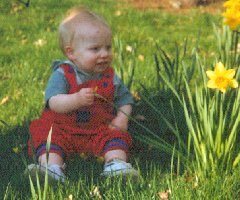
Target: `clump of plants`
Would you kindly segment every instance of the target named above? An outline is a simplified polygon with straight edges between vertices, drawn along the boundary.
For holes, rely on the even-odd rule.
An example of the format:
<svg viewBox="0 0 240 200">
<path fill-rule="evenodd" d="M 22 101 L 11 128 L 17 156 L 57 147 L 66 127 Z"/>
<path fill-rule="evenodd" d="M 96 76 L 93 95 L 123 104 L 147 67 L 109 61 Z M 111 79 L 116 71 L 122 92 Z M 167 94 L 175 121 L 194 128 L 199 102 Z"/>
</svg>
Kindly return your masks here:
<svg viewBox="0 0 240 200">
<path fill-rule="evenodd" d="M 217 37 L 218 55 L 212 66 L 207 65 L 205 60 L 200 57 L 196 48 L 192 54 L 192 60 L 187 62 L 176 53 L 175 57 L 171 58 L 163 51 L 154 55 L 157 72 L 157 79 L 160 85 L 165 85 L 157 91 L 160 97 L 170 93 L 168 101 L 169 102 L 168 111 L 173 118 L 170 118 L 162 112 L 162 104 L 157 102 L 157 100 L 162 101 L 161 97 L 157 99 L 145 92 L 142 96 L 143 101 L 152 108 L 153 112 L 159 119 L 159 129 L 161 129 L 160 123 L 165 123 L 169 130 L 168 134 L 172 134 L 175 138 L 172 144 L 169 146 L 156 137 L 163 136 L 155 130 L 155 137 L 152 137 L 153 144 L 161 150 L 169 150 L 171 147 L 175 157 L 178 158 L 178 163 L 182 163 L 184 171 L 189 170 L 195 174 L 200 179 L 204 180 L 205 178 L 214 177 L 232 172 L 240 164 L 239 142 L 240 114 L 239 112 L 240 108 L 239 73 L 240 59 L 238 47 L 238 41 L 239 33 L 238 28 L 240 24 L 240 15 L 235 14 L 240 7 L 240 1 L 229 0 L 223 5 L 227 8 L 223 14 L 224 18 L 224 22 L 227 26 L 223 27 L 222 31 L 215 31 Z M 145 135 L 143 137 L 139 136 L 144 142 Z M 151 137 L 150 133 L 148 141 Z M 180 111 L 178 114 L 176 110 Z"/>
</svg>

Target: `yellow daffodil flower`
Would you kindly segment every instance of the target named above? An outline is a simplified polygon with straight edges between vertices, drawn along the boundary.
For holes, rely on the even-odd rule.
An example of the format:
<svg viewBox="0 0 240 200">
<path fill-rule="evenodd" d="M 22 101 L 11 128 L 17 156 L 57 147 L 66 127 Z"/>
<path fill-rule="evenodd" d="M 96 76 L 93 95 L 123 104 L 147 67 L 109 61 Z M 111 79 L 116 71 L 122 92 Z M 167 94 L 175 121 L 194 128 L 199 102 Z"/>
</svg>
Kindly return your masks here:
<svg viewBox="0 0 240 200">
<path fill-rule="evenodd" d="M 224 18 L 225 16 L 224 23 L 227 24 L 232 30 L 236 30 L 240 24 L 240 0 L 229 0 L 224 3 L 224 8 L 225 6 L 226 10 L 223 14 Z"/>
<path fill-rule="evenodd" d="M 226 8 L 229 8 L 236 7 L 240 5 L 240 0 L 228 0 L 222 5 Z"/>
<path fill-rule="evenodd" d="M 224 18 L 225 16 L 224 23 L 227 24 L 231 29 L 232 30 L 236 30 L 237 28 L 240 24 L 240 9 L 236 14 L 236 10 L 234 9 L 229 9 L 224 13 L 223 14 Z"/>
<path fill-rule="evenodd" d="M 219 89 L 221 92 L 225 93 L 228 86 L 232 87 L 233 88 L 237 88 L 238 86 L 238 82 L 233 78 L 236 72 L 236 69 L 225 69 L 223 64 L 220 62 L 218 62 L 215 67 L 214 71 L 209 71 L 211 70 L 206 71 L 206 73 L 209 79 L 210 79 L 207 84 L 207 87 L 215 89 Z"/>
</svg>

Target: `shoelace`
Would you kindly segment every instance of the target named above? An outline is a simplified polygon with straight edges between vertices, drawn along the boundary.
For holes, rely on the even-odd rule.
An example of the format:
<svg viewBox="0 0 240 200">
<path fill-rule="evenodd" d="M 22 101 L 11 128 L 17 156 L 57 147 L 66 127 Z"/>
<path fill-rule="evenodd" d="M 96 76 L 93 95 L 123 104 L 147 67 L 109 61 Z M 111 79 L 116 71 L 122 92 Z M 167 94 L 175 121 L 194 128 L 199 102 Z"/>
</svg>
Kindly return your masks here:
<svg viewBox="0 0 240 200">
<path fill-rule="evenodd" d="M 132 165 L 130 163 L 122 162 L 118 162 L 120 161 L 116 162 L 112 161 L 114 162 L 106 163 L 104 167 L 107 168 L 107 167 L 111 167 L 113 165 L 118 164 L 123 165 L 127 168 L 132 168 Z"/>
<path fill-rule="evenodd" d="M 59 172 L 63 174 L 64 174 L 63 170 L 64 171 L 63 167 L 55 165 L 53 166 L 52 167 L 54 167 L 54 170 L 52 169 L 51 168 L 51 165 L 46 168 L 47 167 L 43 165 L 39 165 L 40 168 L 44 168 L 45 172 L 46 170 L 47 169 L 50 176 L 50 174 L 53 175 L 55 177 L 59 177 L 61 179 L 65 179 L 65 175 L 63 175 L 59 174 Z M 57 170 L 56 168 L 57 166 Z"/>
</svg>

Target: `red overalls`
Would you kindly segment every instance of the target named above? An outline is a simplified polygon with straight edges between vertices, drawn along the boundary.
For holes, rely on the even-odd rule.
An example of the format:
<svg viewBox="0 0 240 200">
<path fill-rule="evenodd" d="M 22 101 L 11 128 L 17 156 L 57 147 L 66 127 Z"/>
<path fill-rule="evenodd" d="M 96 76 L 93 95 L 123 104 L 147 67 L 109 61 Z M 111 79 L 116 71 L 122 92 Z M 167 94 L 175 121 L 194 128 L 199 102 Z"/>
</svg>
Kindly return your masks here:
<svg viewBox="0 0 240 200">
<path fill-rule="evenodd" d="M 97 88 L 96 93 L 104 98 L 99 98 L 99 96 L 95 96 L 94 102 L 91 106 L 82 108 L 71 113 L 61 114 L 49 110 L 45 110 L 40 118 L 32 122 L 30 126 L 30 131 L 34 148 L 36 149 L 41 145 L 46 143 L 50 128 L 52 127 L 52 132 L 51 143 L 57 145 L 63 150 L 66 157 L 73 153 L 83 153 L 92 154 L 98 156 L 102 156 L 107 152 L 102 152 L 106 143 L 114 139 L 119 139 L 130 147 L 132 142 L 130 135 L 126 132 L 123 132 L 119 130 L 110 130 L 108 127 L 109 122 L 114 118 L 114 109 L 113 105 L 114 91 L 114 87 L 113 82 L 114 72 L 112 68 L 107 68 L 103 73 L 101 80 L 93 80 L 87 81 L 82 84 L 78 85 L 74 71 L 71 66 L 64 64 L 59 66 L 64 70 L 64 74 L 69 84 L 69 94 L 77 92 L 82 88 Z M 29 140 L 29 154 L 32 155 L 31 143 Z M 122 148 L 127 154 L 128 148 Z M 121 149 L 121 147 L 117 147 L 117 149 Z"/>
</svg>

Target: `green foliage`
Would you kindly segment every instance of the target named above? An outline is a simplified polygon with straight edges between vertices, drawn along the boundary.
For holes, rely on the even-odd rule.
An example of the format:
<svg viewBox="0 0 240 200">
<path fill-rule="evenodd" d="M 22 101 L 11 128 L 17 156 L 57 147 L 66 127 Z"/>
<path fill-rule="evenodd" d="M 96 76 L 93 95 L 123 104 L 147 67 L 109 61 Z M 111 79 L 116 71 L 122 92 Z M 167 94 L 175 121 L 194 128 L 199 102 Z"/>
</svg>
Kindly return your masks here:
<svg viewBox="0 0 240 200">
<path fill-rule="evenodd" d="M 235 159 L 239 157 L 237 152 L 239 151 L 237 138 L 239 126 L 240 116 L 238 112 L 240 108 L 239 99 L 239 90 L 230 92 L 226 96 L 219 93 L 213 94 L 207 89 L 201 89 L 196 87 L 196 96 L 192 96 L 192 94 L 188 92 L 188 99 L 190 102 L 190 107 L 189 109 L 184 99 L 184 105 L 185 115 L 189 130 L 189 140 L 191 141 L 195 159 L 196 159 L 196 164 L 195 169 L 199 176 L 208 177 L 230 172 L 239 162 Z"/>
<path fill-rule="evenodd" d="M 233 36 L 226 32 L 226 37 L 218 37 L 218 49 L 215 43 L 214 33 L 210 27 L 213 22 L 218 26 L 222 21 L 222 16 L 203 13 L 197 10 L 192 10 L 185 13 L 168 13 L 162 10 L 138 10 L 120 1 L 106 0 L 91 1 L 87 0 L 45 0 L 31 1 L 29 7 L 16 0 L 2 0 L 0 4 L 0 19 L 1 23 L 0 32 L 0 91 L 0 173 L 1 177 L 0 186 L 0 198 L 5 199 L 31 199 L 43 197 L 47 199 L 67 199 L 71 193 L 74 198 L 95 199 L 99 198 L 93 191 L 97 186 L 103 199 L 158 199 L 158 193 L 170 189 L 171 191 L 170 197 L 174 199 L 211 199 L 214 195 L 216 199 L 236 199 L 240 196 L 239 185 L 239 155 L 235 160 L 235 167 L 230 174 L 199 181 L 194 173 L 186 174 L 185 168 L 192 168 L 187 156 L 191 149 L 191 158 L 195 159 L 192 139 L 187 147 L 188 137 L 188 125 L 185 120 L 185 112 L 193 112 L 186 107 L 184 112 L 184 105 L 190 105 L 190 100 L 186 98 L 184 103 L 182 97 L 187 97 L 197 98 L 198 91 L 194 91 L 195 85 L 194 80 L 201 81 L 201 70 L 196 62 L 203 62 L 204 67 L 211 66 L 216 57 L 227 63 L 232 62 L 239 63 L 239 57 L 227 62 L 229 50 L 235 49 L 225 41 L 236 41 Z M 45 86 L 51 71 L 51 64 L 53 60 L 64 58 L 58 47 L 57 29 L 59 23 L 63 17 L 66 10 L 81 4 L 104 16 L 112 28 L 114 35 L 114 41 L 113 46 L 115 57 L 113 65 L 118 73 L 132 92 L 138 92 L 141 98 L 136 104 L 131 122 L 130 130 L 134 137 L 139 143 L 139 148 L 130 159 L 135 164 L 142 174 L 139 184 L 130 183 L 122 185 L 121 180 L 109 181 L 103 181 L 98 178 L 103 167 L 94 159 L 90 158 L 84 161 L 77 158 L 68 163 L 69 169 L 67 173 L 70 181 L 64 186 L 60 185 L 52 186 L 47 185 L 43 188 L 30 183 L 28 179 L 22 176 L 25 166 L 22 158 L 27 158 L 26 163 L 31 162 L 27 157 L 28 126 L 30 121 L 39 116 L 44 104 L 43 99 Z M 233 162 L 238 150 L 229 149 L 233 156 L 229 159 Z M 224 118 L 226 127 L 233 118 Z M 132 53 L 126 50 L 127 45 L 133 48 Z M 142 115 L 146 119 L 138 120 L 137 114 Z M 234 106 L 230 105 L 227 112 L 230 113 Z M 207 58 L 204 62 L 196 57 Z M 185 82 L 192 93 L 188 93 Z M 20 149 L 18 153 L 14 152 L 14 148 Z M 197 173 L 198 166 L 195 162 L 195 168 Z M 174 172 L 182 173 L 175 176 Z M 236 97 L 230 95 L 231 100 Z M 215 33 L 219 35 L 217 28 Z M 220 143 L 224 143 L 223 137 Z M 192 181 L 186 181 L 190 177 Z"/>
<path fill-rule="evenodd" d="M 179 121 L 180 115 L 172 112 L 175 121 L 171 122 L 169 118 L 161 113 L 161 106 L 157 105 L 153 106 L 151 97 L 145 101 L 159 114 L 159 118 L 164 121 L 169 128 L 175 135 L 177 140 L 179 152 L 177 152 L 185 167 L 190 167 L 192 161 L 194 171 L 199 178 L 204 179 L 208 177 L 213 177 L 229 173 L 239 164 L 240 160 L 239 148 L 238 144 L 239 140 L 238 134 L 240 125 L 240 116 L 239 112 L 240 106 L 239 101 L 240 96 L 239 89 L 228 91 L 225 95 L 207 88 L 206 71 L 204 67 L 207 63 L 202 63 L 201 58 L 194 52 L 192 61 L 189 65 L 182 64 L 182 78 L 179 79 L 179 74 L 170 70 L 174 68 L 177 72 L 178 67 L 173 68 L 174 63 L 180 58 L 178 52 L 172 60 L 167 57 L 165 52 L 161 51 L 166 59 L 162 61 L 164 65 L 164 71 L 157 70 L 157 74 L 158 80 L 162 80 L 167 88 L 173 96 L 170 101 L 175 99 L 179 102 L 172 105 L 172 111 L 179 109 L 184 112 L 186 122 L 182 120 L 183 124 Z M 224 53 L 227 63 L 236 63 L 238 57 L 237 53 L 229 53 L 227 48 L 218 50 L 223 54 Z M 189 156 L 189 163 L 181 156 L 187 153 Z M 187 142 L 183 140 L 184 136 L 183 131 L 188 133 L 188 138 Z M 159 62 L 155 55 L 155 62 L 158 70 L 159 68 Z M 197 69 L 194 74 L 188 75 L 192 68 Z M 186 129 L 179 129 L 184 124 L 188 125 Z M 159 91 L 163 92 L 165 88 L 159 88 Z M 226 47 L 232 46 L 226 42 Z M 224 37 L 218 37 L 218 42 L 221 38 L 225 39 Z M 237 74 L 236 79 L 239 80 L 239 74 Z M 163 145 L 159 143 L 159 148 Z M 185 146 L 188 146 L 187 152 L 186 150 Z M 178 80 L 184 80 L 179 82 Z M 191 83 L 193 83 L 193 88 Z"/>
</svg>

